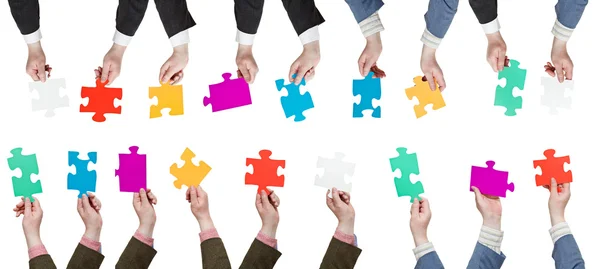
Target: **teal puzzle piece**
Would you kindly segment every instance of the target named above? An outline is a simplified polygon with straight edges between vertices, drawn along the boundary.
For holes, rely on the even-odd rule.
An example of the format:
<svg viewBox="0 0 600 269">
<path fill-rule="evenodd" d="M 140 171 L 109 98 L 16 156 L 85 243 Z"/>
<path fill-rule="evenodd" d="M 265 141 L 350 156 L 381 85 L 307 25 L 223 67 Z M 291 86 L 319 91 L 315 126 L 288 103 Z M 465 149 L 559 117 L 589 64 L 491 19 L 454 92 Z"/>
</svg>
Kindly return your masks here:
<svg viewBox="0 0 600 269">
<path fill-rule="evenodd" d="M 396 149 L 396 150 L 400 156 L 392 158 L 389 159 L 392 171 L 393 172 L 399 169 L 401 173 L 401 178 L 395 178 L 394 181 L 398 197 L 411 196 L 411 204 L 414 200 L 414 198 L 422 199 L 419 195 L 424 193 L 424 189 L 421 182 L 412 183 L 410 179 L 410 174 L 419 175 L 420 171 L 419 170 L 418 161 L 416 153 L 407 154 L 407 148 L 401 147 Z"/>
<path fill-rule="evenodd" d="M 302 112 L 315 107 L 311 96 L 309 92 L 305 92 L 304 94 L 300 94 L 300 86 L 305 86 L 307 81 L 303 78 L 300 84 L 296 85 L 292 83 L 284 85 L 285 79 L 280 79 L 275 81 L 276 85 L 278 91 L 282 91 L 284 87 L 287 91 L 287 96 L 281 96 L 281 104 L 285 114 L 286 118 L 294 117 L 294 121 L 298 122 L 302 121 L 306 119 Z M 292 77 L 293 78 L 297 77 L 295 73 Z"/>
<path fill-rule="evenodd" d="M 505 107 L 506 109 L 505 116 L 516 116 L 516 109 L 521 109 L 523 100 L 521 96 L 514 96 L 513 93 L 514 87 L 523 90 L 524 88 L 527 70 L 519 68 L 520 63 L 515 60 L 510 60 L 510 64 L 498 73 L 498 79 L 505 79 L 506 83 L 502 88 L 499 84 L 496 88 L 494 105 Z"/>
<path fill-rule="evenodd" d="M 43 193 L 42 192 L 41 180 L 36 181 L 35 183 L 31 181 L 31 174 L 39 174 L 39 170 L 36 154 L 26 155 L 22 155 L 22 148 L 16 148 L 10 151 L 13 156 L 7 159 L 9 167 L 12 170 L 20 169 L 22 175 L 20 178 L 12 176 L 12 180 L 14 195 L 16 197 L 20 197 L 29 198 L 32 202 L 34 201 L 33 194 Z"/>
<path fill-rule="evenodd" d="M 411 197 L 410 202 L 412 203 L 416 197 L 419 201 L 423 199 L 419 195 L 424 193 L 424 188 L 421 182 L 419 181 L 413 184 L 409 177 L 404 177 L 399 178 L 395 177 L 394 180 L 398 197 Z"/>
<path fill-rule="evenodd" d="M 372 104 L 373 100 L 380 100 L 381 96 L 381 82 L 380 78 L 374 78 L 374 72 L 370 72 L 364 79 L 360 80 L 353 80 L 353 95 L 356 96 L 360 95 L 360 101 L 358 104 L 354 103 L 353 106 L 353 118 L 363 118 L 363 111 L 368 110 L 373 110 L 372 114 L 371 114 L 373 118 L 381 118 L 381 108 L 379 105 L 376 109 Z"/>
<path fill-rule="evenodd" d="M 78 157 L 80 153 L 73 151 L 68 151 L 68 158 L 69 166 L 75 166 L 76 171 L 75 174 L 68 173 L 67 184 L 67 190 L 79 190 L 78 198 L 81 198 L 82 194 L 87 194 L 87 192 L 95 192 L 96 188 L 97 175 L 96 171 L 92 170 L 93 171 L 88 170 L 89 163 L 97 163 L 97 152 L 89 152 L 87 155 L 89 160 L 83 160 Z"/>
</svg>

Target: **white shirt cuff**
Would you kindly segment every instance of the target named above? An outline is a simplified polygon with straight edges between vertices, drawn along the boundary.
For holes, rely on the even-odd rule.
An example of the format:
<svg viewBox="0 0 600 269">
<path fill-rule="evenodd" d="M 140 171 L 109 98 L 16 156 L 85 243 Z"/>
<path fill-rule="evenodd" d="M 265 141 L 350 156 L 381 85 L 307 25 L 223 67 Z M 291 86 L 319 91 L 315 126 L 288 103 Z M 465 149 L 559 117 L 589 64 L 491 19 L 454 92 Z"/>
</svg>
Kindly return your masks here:
<svg viewBox="0 0 600 269">
<path fill-rule="evenodd" d="M 115 30 L 115 33 L 113 38 L 113 42 L 119 45 L 124 46 L 128 46 L 132 38 L 132 36 L 128 36 L 119 32 L 118 30 Z"/>
<path fill-rule="evenodd" d="M 494 251 L 499 254 L 501 254 L 501 244 L 503 240 L 503 236 L 504 232 L 500 231 L 484 226 L 482 226 L 479 237 L 478 242 Z"/>
<path fill-rule="evenodd" d="M 482 27 L 486 35 L 487 34 L 492 34 L 497 32 L 500 30 L 500 26 L 498 18 L 497 18 L 492 21 L 488 23 L 484 24 L 482 24 Z"/>
<path fill-rule="evenodd" d="M 375 34 L 384 30 L 384 28 L 381 20 L 377 11 L 370 16 L 359 23 L 359 25 L 363 34 L 365 38 L 371 35 Z"/>
<path fill-rule="evenodd" d="M 569 226 L 566 222 L 561 223 L 557 224 L 549 230 L 549 232 L 553 241 L 553 243 L 555 243 L 561 238 L 572 233 Z"/>
<path fill-rule="evenodd" d="M 305 45 L 312 42 L 316 41 L 320 39 L 319 31 L 318 30 L 318 26 L 315 26 L 311 28 L 302 33 L 299 37 L 301 41 L 302 45 Z"/>
<path fill-rule="evenodd" d="M 255 35 L 253 34 L 248 34 L 238 30 L 236 36 L 236 42 L 237 42 L 242 45 L 253 45 Z"/>
<path fill-rule="evenodd" d="M 435 249 L 432 243 L 431 242 L 427 242 L 427 243 L 421 245 L 412 250 L 415 256 L 416 260 L 420 260 L 419 259 L 427 254 L 435 251 Z"/>
<path fill-rule="evenodd" d="M 574 30 L 575 29 L 568 28 L 561 24 L 557 18 L 554 25 L 552 30 L 552 34 L 557 38 L 563 41 L 568 41 Z"/>
<path fill-rule="evenodd" d="M 186 44 L 190 42 L 189 32 L 188 30 L 184 30 L 171 37 L 170 40 L 172 47 L 176 47 L 181 45 Z"/>
<path fill-rule="evenodd" d="M 30 34 L 24 35 L 23 36 L 26 43 L 29 44 L 35 43 L 40 41 L 42 37 L 41 30 L 38 28 L 39 29 Z"/>
<path fill-rule="evenodd" d="M 442 39 L 435 36 L 426 29 L 425 29 L 421 38 L 421 41 L 427 46 L 434 49 L 437 49 L 441 43 Z"/>
</svg>

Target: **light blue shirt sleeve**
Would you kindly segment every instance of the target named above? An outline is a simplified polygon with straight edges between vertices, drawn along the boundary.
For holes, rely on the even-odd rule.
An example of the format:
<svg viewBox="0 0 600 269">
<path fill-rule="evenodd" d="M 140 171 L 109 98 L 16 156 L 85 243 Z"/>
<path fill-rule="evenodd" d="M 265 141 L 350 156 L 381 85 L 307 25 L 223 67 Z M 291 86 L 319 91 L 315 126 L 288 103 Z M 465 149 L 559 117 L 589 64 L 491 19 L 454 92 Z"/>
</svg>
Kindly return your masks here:
<svg viewBox="0 0 600 269">
<path fill-rule="evenodd" d="M 555 265 L 556 269 L 585 269 L 585 264 L 580 251 L 576 242 L 572 234 L 562 236 L 555 244 L 552 256 L 555 261 Z"/>
<path fill-rule="evenodd" d="M 382 0 L 345 0 L 349 6 L 358 24 L 364 20 L 379 10 L 384 4 Z"/>
<path fill-rule="evenodd" d="M 431 34 L 440 39 L 444 38 L 444 37 L 448 30 L 457 11 L 458 5 L 458 0 L 430 0 L 426 14 L 424 15 L 426 24 L 426 28 Z"/>
<path fill-rule="evenodd" d="M 444 269 L 444 267 L 437 253 L 438 252 L 433 251 L 419 258 L 415 267 L 415 269 Z"/>
<path fill-rule="evenodd" d="M 558 0 L 557 4 L 555 5 L 555 9 L 558 21 L 564 26 L 571 29 L 575 29 L 582 16 L 583 13 L 588 2 L 588 0 Z"/>
<path fill-rule="evenodd" d="M 472 256 L 468 264 L 467 269 L 500 269 L 506 257 L 503 253 L 499 254 L 487 247 L 478 242 L 476 246 Z"/>
</svg>

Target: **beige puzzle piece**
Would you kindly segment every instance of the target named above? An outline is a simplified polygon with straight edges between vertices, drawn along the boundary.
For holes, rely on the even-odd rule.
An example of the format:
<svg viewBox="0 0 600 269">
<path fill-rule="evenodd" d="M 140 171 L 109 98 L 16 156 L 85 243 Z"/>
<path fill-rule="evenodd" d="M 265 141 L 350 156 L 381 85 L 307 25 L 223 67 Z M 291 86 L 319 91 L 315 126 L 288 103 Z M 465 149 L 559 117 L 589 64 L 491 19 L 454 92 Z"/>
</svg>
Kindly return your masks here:
<svg viewBox="0 0 600 269">
<path fill-rule="evenodd" d="M 419 100 L 419 104 L 414 106 L 414 110 L 417 118 L 419 118 L 427 114 L 425 107 L 430 104 L 433 104 L 432 109 L 437 110 L 441 108 L 446 106 L 445 102 L 436 82 L 436 91 L 431 90 L 427 81 L 423 81 L 422 76 L 418 76 L 413 79 L 415 86 L 405 90 L 407 97 L 411 100 L 413 100 L 415 96 Z"/>
<path fill-rule="evenodd" d="M 176 163 L 172 164 L 170 168 L 170 173 L 178 179 L 174 181 L 175 188 L 181 189 L 182 185 L 185 185 L 189 187 L 194 186 L 198 187 L 203 180 L 211 170 L 212 168 L 207 164 L 203 161 L 200 161 L 199 165 L 195 165 L 192 160 L 196 155 L 187 147 L 181 156 L 181 161 L 182 159 L 185 163 L 180 169 Z"/>
<path fill-rule="evenodd" d="M 152 99 L 156 97 L 158 99 L 158 103 L 155 105 L 151 105 L 150 110 L 150 118 L 155 118 L 163 116 L 161 111 L 165 108 L 170 108 L 169 115 L 173 116 L 180 115 L 184 115 L 183 98 L 183 90 L 182 85 L 171 85 L 168 83 L 161 83 L 161 87 L 149 87 L 149 98 Z"/>
</svg>

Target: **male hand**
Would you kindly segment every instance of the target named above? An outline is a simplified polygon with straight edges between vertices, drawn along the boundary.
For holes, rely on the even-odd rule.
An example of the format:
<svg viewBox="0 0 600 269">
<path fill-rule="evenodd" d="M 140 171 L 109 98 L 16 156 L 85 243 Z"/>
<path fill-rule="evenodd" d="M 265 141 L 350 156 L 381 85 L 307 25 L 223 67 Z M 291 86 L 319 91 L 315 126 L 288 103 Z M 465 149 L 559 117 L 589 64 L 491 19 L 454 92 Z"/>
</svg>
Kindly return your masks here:
<svg viewBox="0 0 600 269">
<path fill-rule="evenodd" d="M 446 84 L 444 78 L 443 72 L 437 62 L 435 54 L 436 50 L 425 45 L 423 45 L 421 57 L 421 63 L 420 61 L 422 72 L 424 73 L 425 81 L 427 81 L 431 90 L 434 91 L 436 90 L 436 82 L 439 86 L 440 92 L 441 92 L 446 88 Z"/>
<path fill-rule="evenodd" d="M 279 220 L 279 214 L 277 209 L 280 203 L 279 197 L 275 193 L 273 190 L 269 190 L 270 194 L 268 196 L 264 189 L 261 193 L 256 195 L 256 200 L 255 204 L 260 217 L 262 221 L 262 225 L 261 232 L 268 236 L 272 238 L 276 238 L 276 231 L 278 226 Z"/>
<path fill-rule="evenodd" d="M 506 44 L 501 35 L 499 31 L 492 34 L 487 34 L 488 43 L 487 56 L 487 60 L 490 65 L 495 72 L 502 71 L 505 65 L 507 48 Z"/>
<path fill-rule="evenodd" d="M 200 229 L 204 231 L 208 229 L 214 228 L 214 225 L 210 215 L 209 208 L 208 196 L 206 192 L 199 186 L 197 187 L 193 186 L 189 187 L 186 193 L 186 199 L 190 204 L 190 208 L 192 213 L 195 217 L 200 225 Z"/>
<path fill-rule="evenodd" d="M 39 41 L 32 44 L 28 44 L 28 57 L 26 65 L 26 72 L 34 81 L 38 81 L 45 82 L 47 78 L 46 71 L 48 72 L 48 77 L 50 77 L 50 73 L 51 69 L 49 65 L 46 64 L 46 57 L 40 42 Z"/>
<path fill-rule="evenodd" d="M 431 219 L 432 215 L 430 208 L 429 202 L 426 198 L 422 198 L 422 202 L 417 199 L 419 198 L 415 198 L 411 207 L 411 212 L 410 227 L 416 247 L 429 242 L 427 235 L 427 229 Z"/>
<path fill-rule="evenodd" d="M 548 203 L 551 221 L 551 225 L 553 226 L 560 223 L 565 222 L 565 210 L 571 196 L 570 187 L 570 183 L 558 184 L 554 178 L 552 178 L 551 181 L 549 202 Z"/>
<path fill-rule="evenodd" d="M 315 67 L 319 64 L 320 60 L 320 48 L 319 41 L 314 41 L 305 45 L 302 53 L 291 66 L 289 74 L 289 81 L 294 83 L 295 85 L 299 85 L 304 78 L 307 82 L 314 77 L 315 73 Z M 295 78 L 292 76 L 296 75 Z"/>
<path fill-rule="evenodd" d="M 21 199 L 23 200 L 16 205 L 16 207 L 12 210 L 16 212 L 16 217 L 23 215 L 22 225 L 28 247 L 29 248 L 37 245 L 41 245 L 42 243 L 40 235 L 40 229 L 41 223 L 43 216 L 43 212 L 40 204 L 39 199 L 34 197 L 34 202 L 32 203 L 29 198 Z"/>
<path fill-rule="evenodd" d="M 494 197 L 481 194 L 480 190 L 476 187 L 473 186 L 472 189 L 475 194 L 477 208 L 481 214 L 483 219 L 483 225 L 489 228 L 495 229 L 501 231 L 501 223 L 502 209 L 501 202 L 499 197 Z"/>
<path fill-rule="evenodd" d="M 189 57 L 188 44 L 184 44 L 173 48 L 172 56 L 163 64 L 160 70 L 159 79 L 163 84 L 168 82 L 172 85 L 179 83 L 183 78 L 183 69 L 188 65 Z"/>
<path fill-rule="evenodd" d="M 147 237 L 151 238 L 156 221 L 156 214 L 153 205 L 157 205 L 157 199 L 155 195 L 149 190 L 140 189 L 139 192 L 134 193 L 133 200 L 133 206 L 139 219 L 140 224 L 138 230 L 141 234 Z"/>
<path fill-rule="evenodd" d="M 120 45 L 114 44 L 109 51 L 108 51 L 103 60 L 103 66 L 98 68 L 94 70 L 95 72 L 96 79 L 100 78 L 102 83 L 108 81 L 107 85 L 110 85 L 120 74 L 121 69 L 121 65 L 123 57 L 126 47 Z"/>
<path fill-rule="evenodd" d="M 252 84 L 255 80 L 257 74 L 259 70 L 256 62 L 253 56 L 252 49 L 252 45 L 243 45 L 239 44 L 236 58 L 236 62 L 238 69 L 238 78 L 243 77 L 247 83 Z"/>
<path fill-rule="evenodd" d="M 550 76 L 554 77 L 558 77 L 558 80 L 561 84 L 565 80 L 572 80 L 573 74 L 573 63 L 568 53 L 566 46 L 567 42 L 554 38 L 551 54 L 551 59 L 555 66 L 549 63 L 545 66 L 546 71 Z"/>
<path fill-rule="evenodd" d="M 382 44 L 379 32 L 366 38 L 367 40 L 366 46 L 361 55 L 358 62 L 359 71 L 363 77 L 366 77 L 370 71 L 374 71 L 374 78 L 385 78 L 385 72 L 377 67 L 376 63 L 380 56 L 382 52 Z"/>
<path fill-rule="evenodd" d="M 337 229 L 346 234 L 354 235 L 354 228 L 355 212 L 353 207 L 350 202 L 350 195 L 342 191 L 337 190 L 337 188 L 333 188 L 332 191 L 328 190 L 326 196 L 326 203 L 329 208 L 334 214 L 338 220 L 338 227 Z M 329 197 L 330 192 L 332 197 Z"/>
<path fill-rule="evenodd" d="M 88 191 L 88 195 L 84 194 L 78 199 L 77 206 L 77 210 L 86 228 L 84 236 L 95 241 L 100 241 L 100 235 L 103 223 L 102 218 L 100 214 L 101 204 L 100 200 L 92 193 Z"/>
</svg>

